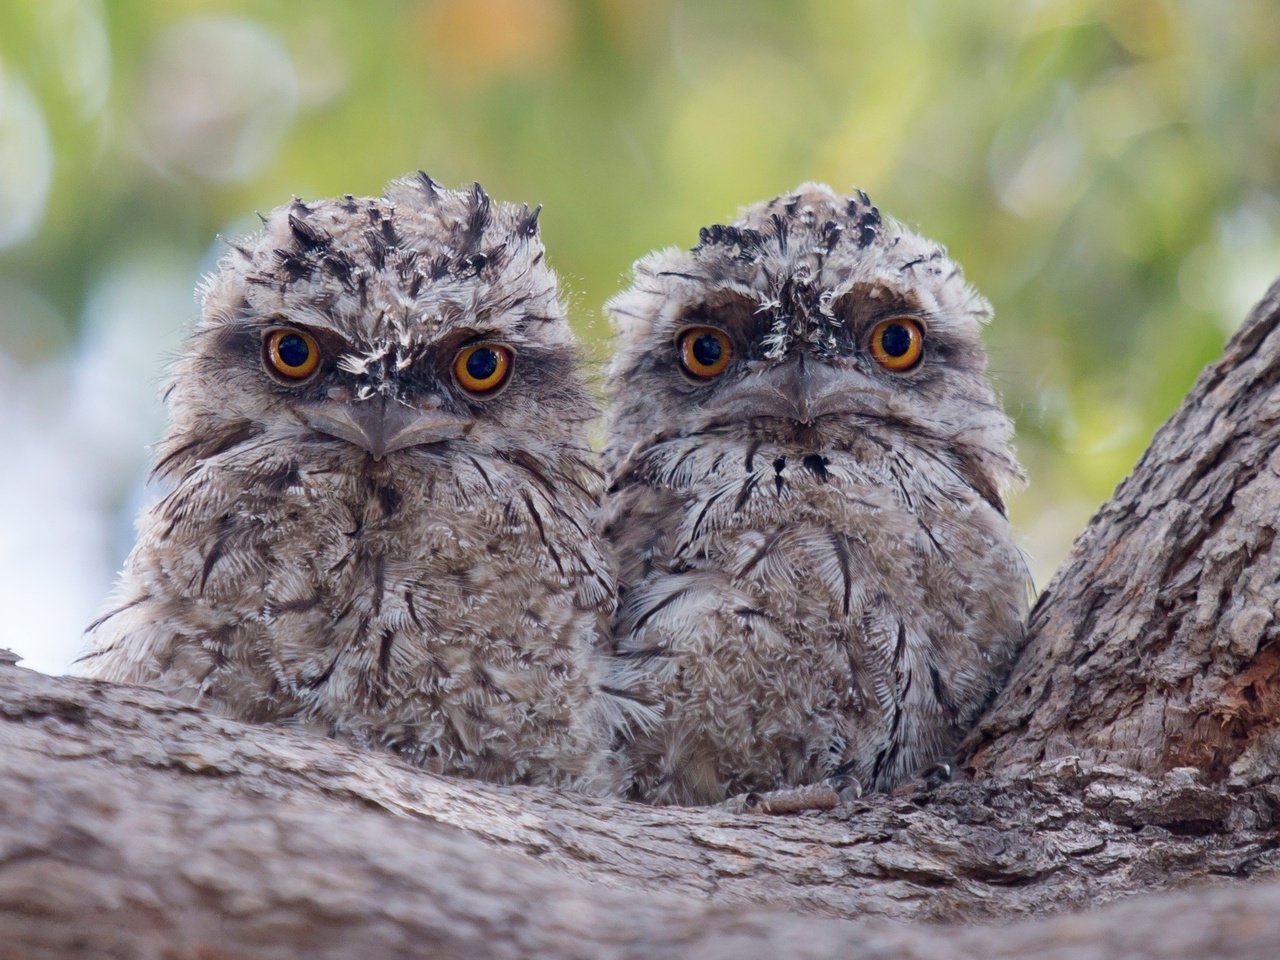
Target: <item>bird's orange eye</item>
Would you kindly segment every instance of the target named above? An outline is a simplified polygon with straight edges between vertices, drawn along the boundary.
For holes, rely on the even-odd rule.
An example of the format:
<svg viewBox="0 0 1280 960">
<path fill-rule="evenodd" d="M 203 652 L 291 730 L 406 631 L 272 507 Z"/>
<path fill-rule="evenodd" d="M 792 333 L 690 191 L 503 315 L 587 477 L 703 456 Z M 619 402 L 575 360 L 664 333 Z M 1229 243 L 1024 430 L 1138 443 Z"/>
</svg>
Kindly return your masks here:
<svg viewBox="0 0 1280 960">
<path fill-rule="evenodd" d="M 732 356 L 732 346 L 727 333 L 712 327 L 699 326 L 687 329 L 678 336 L 678 343 L 681 365 L 687 373 L 699 379 L 709 380 L 719 376 L 726 370 Z"/>
<path fill-rule="evenodd" d="M 494 343 L 483 342 L 469 345 L 460 350 L 454 361 L 453 370 L 458 383 L 468 392 L 480 396 L 491 395 L 506 383 L 511 371 L 513 354 L 510 348 Z"/>
<path fill-rule="evenodd" d="M 320 352 L 314 337 L 298 329 L 280 329 L 270 333 L 265 342 L 266 360 L 272 371 L 290 380 L 303 380 L 312 375 L 320 364 Z"/>
<path fill-rule="evenodd" d="M 873 358 L 884 368 L 892 372 L 904 372 L 916 366 L 921 359 L 924 343 L 924 332 L 920 324 L 911 318 L 902 317 L 883 321 L 875 326 L 871 334 L 870 347 Z"/>
</svg>

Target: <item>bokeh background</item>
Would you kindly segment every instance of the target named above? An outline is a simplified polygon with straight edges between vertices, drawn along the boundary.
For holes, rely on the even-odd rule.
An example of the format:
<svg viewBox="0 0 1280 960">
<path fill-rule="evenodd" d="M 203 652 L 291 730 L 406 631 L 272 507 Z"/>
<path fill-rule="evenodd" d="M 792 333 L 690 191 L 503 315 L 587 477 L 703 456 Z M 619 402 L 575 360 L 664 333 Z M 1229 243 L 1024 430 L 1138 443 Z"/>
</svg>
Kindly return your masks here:
<svg viewBox="0 0 1280 960">
<path fill-rule="evenodd" d="M 609 354 L 601 307 L 637 256 L 656 245 L 693 245 L 698 227 L 810 178 L 867 189 L 883 209 L 945 243 L 997 308 L 989 339 L 996 381 L 1014 418 L 1032 485 L 1013 501 L 1013 515 L 1042 587 L 1080 529 L 1280 269 L 1280 16 L 1274 0 L 1006 0 L 976 4 L 898 0 L 438 0 L 213 2 L 209 0 L 8 0 L 0 5 L 0 640 L 41 670 L 64 670 L 133 538 L 133 517 L 146 498 L 147 449 L 164 423 L 155 395 L 162 369 L 197 311 L 191 290 L 222 252 L 216 238 L 253 230 L 254 214 L 298 195 L 375 194 L 390 177 L 421 168 L 451 186 L 480 179 L 495 197 L 544 203 L 543 234 L 570 295 L 576 326 L 600 360 Z"/>
</svg>

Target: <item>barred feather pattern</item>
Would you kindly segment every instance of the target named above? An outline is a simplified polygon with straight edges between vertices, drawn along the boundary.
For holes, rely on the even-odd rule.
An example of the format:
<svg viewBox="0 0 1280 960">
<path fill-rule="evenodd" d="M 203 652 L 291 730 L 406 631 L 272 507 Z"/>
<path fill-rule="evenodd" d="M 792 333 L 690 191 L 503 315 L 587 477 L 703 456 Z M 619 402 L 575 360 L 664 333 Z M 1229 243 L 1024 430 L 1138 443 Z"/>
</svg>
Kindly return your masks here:
<svg viewBox="0 0 1280 960">
<path fill-rule="evenodd" d="M 579 374 L 576 349 L 538 232 L 536 210 L 492 202 L 480 187 L 448 191 L 424 174 L 391 183 L 382 197 L 287 203 L 264 218 L 263 234 L 233 246 L 202 290 L 202 315 L 164 391 L 171 419 L 154 470 L 170 490 L 140 521 L 138 539 L 107 610 L 88 630 L 90 645 L 77 670 L 90 677 L 150 685 L 240 720 L 292 724 L 396 753 L 430 770 L 503 782 L 554 783 L 607 794 L 621 782 L 607 744 L 637 707 L 602 690 L 605 640 L 616 589 L 611 564 L 590 523 L 603 483 L 585 434 L 597 411 Z M 401 415 L 432 414 L 451 426 L 447 435 L 378 456 L 316 427 L 313 411 L 344 409 L 359 415 L 371 403 Z M 506 344 L 513 352 L 511 380 L 492 398 L 462 391 L 451 370 L 460 346 L 479 340 Z M 309 332 L 325 358 L 318 375 L 299 384 L 283 382 L 264 369 L 263 338 L 281 325 Z"/>
<path fill-rule="evenodd" d="M 986 377 L 980 330 L 991 310 L 941 248 L 881 214 L 862 192 L 843 198 L 823 185 L 805 184 L 794 192 L 747 209 L 735 223 L 705 228 L 692 251 L 663 250 L 638 261 L 633 285 L 608 305 L 618 333 L 605 461 L 611 485 L 599 523 L 617 553 L 620 592 L 610 684 L 658 708 L 661 720 L 626 743 L 631 795 L 646 802 L 694 804 L 851 774 L 867 789 L 888 789 L 949 754 L 1006 677 L 1021 641 L 1031 583 L 1005 514 L 1003 493 L 1023 478 L 1009 444 L 1012 428 Z M 733 360 L 722 376 L 705 382 L 681 373 L 677 348 L 679 334 L 694 324 L 723 329 L 733 343 Z M 924 328 L 924 357 L 914 369 L 894 374 L 875 362 L 866 344 L 876 323 L 905 315 Z"/>
</svg>

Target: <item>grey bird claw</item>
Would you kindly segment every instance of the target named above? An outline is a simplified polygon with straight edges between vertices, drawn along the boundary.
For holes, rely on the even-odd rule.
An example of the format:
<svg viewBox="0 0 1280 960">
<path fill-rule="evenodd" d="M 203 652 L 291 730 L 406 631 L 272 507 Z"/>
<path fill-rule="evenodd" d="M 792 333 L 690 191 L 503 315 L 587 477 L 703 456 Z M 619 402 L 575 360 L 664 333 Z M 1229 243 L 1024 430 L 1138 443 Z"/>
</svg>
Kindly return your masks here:
<svg viewBox="0 0 1280 960">
<path fill-rule="evenodd" d="M 849 774 L 840 774 L 829 778 L 826 782 L 836 793 L 841 804 L 849 803 L 859 799 L 864 795 L 864 789 L 859 779 Z"/>
<path fill-rule="evenodd" d="M 892 794 L 897 795 L 906 795 L 924 792 L 932 792 L 953 779 L 954 773 L 952 765 L 946 762 L 936 762 L 920 770 L 915 777 L 893 789 Z"/>
<path fill-rule="evenodd" d="M 952 766 L 945 762 L 937 762 L 927 767 L 919 773 L 919 778 L 923 780 L 927 789 L 933 790 L 952 780 L 954 773 Z"/>
</svg>

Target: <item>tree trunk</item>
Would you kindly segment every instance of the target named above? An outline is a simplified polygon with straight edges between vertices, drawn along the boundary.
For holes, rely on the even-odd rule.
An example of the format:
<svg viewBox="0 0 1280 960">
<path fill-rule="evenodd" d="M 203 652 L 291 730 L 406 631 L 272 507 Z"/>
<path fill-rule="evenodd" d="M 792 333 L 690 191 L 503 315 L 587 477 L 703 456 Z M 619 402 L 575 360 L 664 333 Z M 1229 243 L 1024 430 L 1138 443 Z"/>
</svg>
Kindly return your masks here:
<svg viewBox="0 0 1280 960">
<path fill-rule="evenodd" d="M 1280 285 L 1276 284 L 1227 346 L 1223 357 L 1202 374 L 1186 401 L 1158 433 L 1135 469 L 1093 518 L 1030 616 L 1030 640 L 1005 690 L 981 724 L 974 745 L 975 771 L 1011 773 L 1048 758 L 1068 756 L 1121 764 L 1154 776 L 1182 766 L 1196 766 L 1211 783 L 1273 775 L 1280 750 L 1280 644 L 1276 643 L 1280 592 L 1280 364 Z"/>
<path fill-rule="evenodd" d="M 35 674 L 0 661 L 0 957 L 403 957 L 819 957 L 1278 957 L 1280 948 L 1280 646 L 1276 640 L 1280 479 L 1280 289 L 1277 284 L 1199 383 L 1110 502 L 1099 512 L 1032 613 L 1029 641 L 1010 684 L 969 739 L 964 781 L 864 799 L 832 811 L 775 818 L 710 809 L 654 808 L 532 788 L 508 788 L 431 776 L 386 756 L 274 728 L 246 726 L 206 715 L 146 690 Z M 1212 889 L 1168 893 L 1193 882 Z"/>
</svg>

